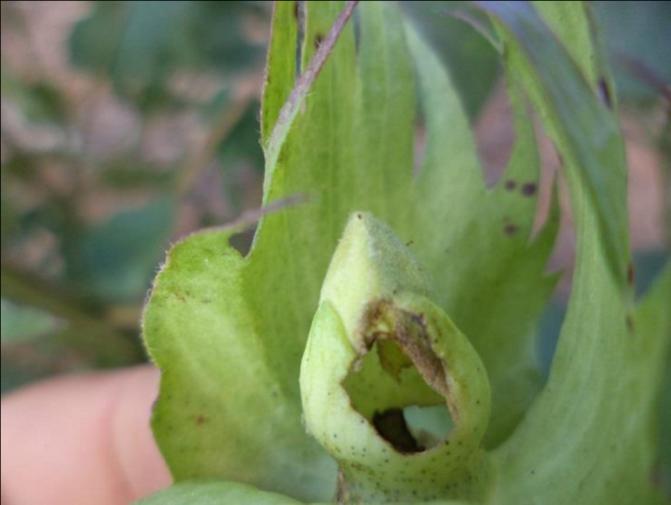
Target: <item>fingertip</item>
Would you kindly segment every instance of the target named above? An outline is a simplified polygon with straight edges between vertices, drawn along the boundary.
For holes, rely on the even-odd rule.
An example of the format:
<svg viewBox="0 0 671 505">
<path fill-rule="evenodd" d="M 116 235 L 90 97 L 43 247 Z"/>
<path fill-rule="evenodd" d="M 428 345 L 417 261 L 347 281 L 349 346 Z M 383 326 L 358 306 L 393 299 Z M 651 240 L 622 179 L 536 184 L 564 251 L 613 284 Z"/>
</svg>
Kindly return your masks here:
<svg viewBox="0 0 671 505">
<path fill-rule="evenodd" d="M 149 424 L 151 406 L 157 394 L 159 375 L 157 370 L 147 365 L 114 372 L 76 375 L 49 380 L 12 393 L 2 400 L 1 452 L 3 504 L 18 505 L 33 503 L 67 504 L 92 503 L 103 505 L 125 504 L 170 484 L 169 473 L 153 440 Z"/>
<path fill-rule="evenodd" d="M 171 483 L 170 474 L 152 435 L 150 424 L 151 410 L 158 393 L 160 374 L 156 368 L 144 366 L 128 370 L 122 378 L 123 382 L 112 424 L 112 433 L 110 439 L 113 445 L 113 451 L 128 487 L 128 491 L 134 500 L 162 489 Z"/>
</svg>

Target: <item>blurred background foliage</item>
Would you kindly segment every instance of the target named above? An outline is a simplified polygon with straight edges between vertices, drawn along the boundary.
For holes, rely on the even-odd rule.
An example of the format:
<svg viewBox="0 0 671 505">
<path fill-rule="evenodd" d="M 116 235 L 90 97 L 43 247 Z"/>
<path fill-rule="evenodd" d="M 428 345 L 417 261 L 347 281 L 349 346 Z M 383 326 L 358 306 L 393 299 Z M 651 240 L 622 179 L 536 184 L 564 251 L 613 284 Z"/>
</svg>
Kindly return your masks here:
<svg viewBox="0 0 671 505">
<path fill-rule="evenodd" d="M 2 2 L 1 92 L 2 96 L 1 162 L 2 258 L 2 392 L 58 372 L 125 365 L 145 360 L 138 333 L 142 302 L 168 245 L 184 235 L 205 226 L 221 225 L 260 205 L 263 159 L 259 141 L 258 109 L 272 6 L 269 2 L 147 1 L 50 2 Z M 630 203 L 633 240 L 639 262 L 639 283 L 648 283 L 668 255 L 668 228 L 662 215 L 669 214 L 669 167 L 671 163 L 670 90 L 671 2 L 593 2 L 593 8 L 615 74 L 631 169 Z M 495 174 L 504 165 L 512 136 L 496 51 L 474 28 L 463 20 L 464 2 L 403 2 L 403 9 L 421 28 L 449 68 L 473 123 L 485 169 Z M 547 368 L 561 320 L 568 286 L 564 282 L 541 325 L 540 356 Z M 568 212 L 551 266 L 570 272 L 572 239 Z M 243 252 L 249 244 L 250 232 L 238 244 Z M 554 173 L 551 157 L 547 155 L 546 172 Z"/>
</svg>

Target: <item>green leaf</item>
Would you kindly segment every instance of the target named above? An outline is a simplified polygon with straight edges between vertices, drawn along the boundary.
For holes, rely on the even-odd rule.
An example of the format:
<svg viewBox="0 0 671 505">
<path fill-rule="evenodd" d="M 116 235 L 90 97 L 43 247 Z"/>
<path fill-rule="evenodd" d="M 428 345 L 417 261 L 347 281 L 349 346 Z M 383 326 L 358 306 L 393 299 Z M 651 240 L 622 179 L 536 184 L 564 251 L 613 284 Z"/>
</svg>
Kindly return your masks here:
<svg viewBox="0 0 671 505">
<path fill-rule="evenodd" d="M 659 498 L 650 484 L 650 472 L 654 455 L 654 439 L 650 429 L 655 416 L 653 406 L 669 336 L 668 316 L 663 316 L 662 300 L 668 300 L 668 279 L 662 281 L 663 288 L 652 295 L 650 313 L 643 309 L 635 315 L 631 312 L 629 292 L 623 288 L 628 253 L 624 166 L 621 142 L 612 114 L 597 102 L 576 64 L 548 32 L 538 16 L 524 4 L 486 3 L 485 7 L 502 23 L 511 70 L 523 76 L 536 106 L 541 109 L 546 127 L 554 134 L 561 154 L 568 161 L 570 190 L 577 237 L 577 253 L 572 294 L 547 385 L 513 435 L 492 454 L 500 476 L 494 493 L 502 503 L 532 503 L 535 497 L 542 497 L 543 504 L 657 503 Z M 569 47 L 576 39 L 566 39 Z M 658 321 L 653 328 L 650 319 Z M 588 58 L 582 65 L 592 64 Z"/>
<path fill-rule="evenodd" d="M 201 237 L 189 239 L 170 254 L 167 265 L 157 280 L 145 320 L 145 338 L 150 352 L 165 374 L 153 428 L 175 478 L 211 477 L 234 478 L 306 498 L 330 499 L 334 478 L 333 464 L 307 437 L 301 442 L 298 366 L 328 261 L 348 214 L 355 209 L 370 211 L 393 226 L 403 240 L 416 239 L 428 249 L 423 258 L 439 275 L 436 285 L 442 303 L 449 292 L 443 266 L 453 259 L 430 244 L 448 245 L 461 241 L 482 252 L 464 272 L 450 268 L 465 286 L 482 258 L 491 256 L 489 248 L 503 246 L 507 257 L 493 272 L 513 271 L 511 258 L 519 252 L 518 269 L 523 266 L 536 195 L 524 195 L 521 188 L 536 178 L 536 167 L 516 169 L 522 179 L 514 196 L 501 189 L 487 192 L 479 170 L 464 114 L 456 106 L 456 94 L 447 83 L 448 101 L 430 103 L 434 123 L 442 116 L 453 118 L 448 152 L 436 148 L 446 123 L 430 124 L 430 160 L 418 184 L 412 183 L 414 112 L 415 99 L 411 58 L 405 40 L 407 35 L 397 10 L 388 3 L 360 4 L 360 35 L 357 59 L 352 26 L 347 26 L 314 83 L 293 82 L 280 55 L 295 52 L 295 40 L 282 37 L 272 40 L 265 87 L 262 132 L 266 132 L 266 174 L 264 202 L 268 204 L 301 194 L 308 202 L 264 217 L 259 225 L 251 253 L 224 280 L 212 275 L 212 259 Z M 506 211 L 519 218 L 519 232 L 509 237 L 500 218 L 479 219 L 495 229 L 497 238 L 478 244 L 455 216 L 448 216 L 438 202 L 450 195 L 429 192 L 429 167 L 438 174 L 443 165 L 458 167 L 471 188 L 458 200 L 469 205 L 474 199 L 494 213 Z M 274 428 L 273 457 L 267 457 L 270 432 L 249 429 L 249 421 L 261 415 L 255 403 L 230 398 L 220 392 L 240 388 L 238 376 L 247 374 L 235 360 L 224 373 L 211 356 L 223 359 L 245 349 L 245 367 L 253 369 L 259 378 L 248 380 L 249 394 L 265 396 L 275 389 L 283 399 L 283 411 L 263 410 L 264 421 Z M 302 50 L 303 69 L 321 44 L 328 42 L 328 32 L 340 8 L 337 4 L 308 4 Z M 190 285 L 197 277 L 203 280 L 191 293 L 213 293 L 239 302 L 204 305 L 184 294 L 185 303 L 165 308 L 160 301 L 171 293 L 164 286 Z M 530 397 L 525 365 L 513 370 L 501 366 L 502 386 L 522 383 L 512 397 L 519 407 L 506 429 L 519 417 Z M 528 253 L 537 259 L 528 277 L 522 276 L 520 284 L 540 275 L 554 231 Z M 535 314 L 508 326 L 524 328 L 523 343 L 510 342 L 510 360 L 526 350 Z M 419 71 L 428 74 L 436 60 L 420 42 L 412 41 L 413 57 L 427 59 Z M 534 157 L 528 129 L 514 157 L 521 166 Z M 540 306 L 553 281 L 540 279 L 540 289 L 527 287 L 530 304 Z M 292 5 L 276 6 L 274 27 L 295 22 Z M 217 414 L 212 421 L 195 430 L 193 420 L 203 413 L 204 406 Z M 175 262 L 177 252 L 202 268 L 197 273 Z M 207 328 L 234 327 L 218 341 Z M 459 178 L 454 169 L 444 171 L 455 178 L 434 181 L 452 190 L 450 183 Z M 501 318 L 492 317 L 491 329 L 502 319 L 514 320 L 502 304 Z M 245 440 L 245 444 L 224 444 L 221 437 Z M 226 235 L 209 240 L 219 240 L 221 250 L 225 252 Z M 300 458 L 303 470 L 286 464 Z M 416 218 L 413 191 L 421 205 Z M 422 75 L 424 83 L 442 76 Z M 491 274 L 478 280 L 484 285 L 491 279 Z M 425 222 L 429 216 L 439 233 Z M 290 97 L 280 111 L 281 97 Z M 526 298 L 514 307 L 525 309 Z M 429 210 L 439 210 L 434 222 Z M 433 90 L 434 98 L 445 90 Z M 254 342 L 255 351 L 246 350 Z"/>
<path fill-rule="evenodd" d="M 575 62 L 579 70 L 584 73 L 586 79 L 590 86 L 596 88 L 599 78 L 596 48 L 593 43 L 593 37 L 587 14 L 587 4 L 580 1 L 553 2 L 533 1 L 533 7 L 543 20 L 559 39 L 570 56 Z"/>
<path fill-rule="evenodd" d="M 625 199 L 626 175 L 624 147 L 615 116 L 608 106 L 612 100 L 610 91 L 604 104 L 595 99 L 595 89 L 608 85 L 608 78 L 601 76 L 598 83 L 589 82 L 585 76 L 595 76 L 597 62 L 593 56 L 585 57 L 581 63 L 571 59 L 572 51 L 557 43 L 556 37 L 566 34 L 552 33 L 539 16 L 529 5 L 506 2 L 477 2 L 500 20 L 510 35 L 514 37 L 516 50 L 509 52 L 507 64 L 524 81 L 526 90 L 543 118 L 547 130 L 561 154 L 569 179 L 584 186 L 589 195 L 585 203 L 593 207 L 598 225 L 597 231 L 602 237 L 601 242 L 608 265 L 618 282 L 618 289 L 624 289 L 630 260 L 626 207 L 617 203 Z M 582 54 L 594 55 L 594 48 L 584 46 L 587 37 L 566 37 L 563 42 Z M 582 3 L 568 3 L 565 9 L 582 9 Z M 587 66 L 578 68 L 578 62 Z M 575 34 L 573 29 L 566 33 Z"/>
<path fill-rule="evenodd" d="M 664 269 L 657 277 L 649 290 L 637 306 L 633 321 L 638 332 L 646 337 L 644 352 L 653 368 L 644 370 L 649 386 L 651 390 L 646 397 L 653 405 L 662 404 L 652 431 L 641 430 L 642 443 L 649 444 L 657 453 L 655 480 L 667 498 L 671 498 L 671 356 L 671 312 L 667 309 L 671 299 L 671 262 L 667 261 Z M 644 368 L 642 362 L 639 367 Z"/>
<path fill-rule="evenodd" d="M 162 371 L 161 392 L 154 411 L 153 432 L 177 482 L 198 478 L 235 480 L 303 500 L 330 500 L 335 495 L 336 463 L 307 435 L 301 422 L 301 393 L 309 429 L 342 464 L 341 478 L 356 483 L 354 496 L 379 496 L 369 473 L 382 469 L 355 449 L 371 449 L 376 459 L 387 449 L 367 423 L 381 398 L 386 406 L 418 396 L 418 408 L 464 393 L 474 383 L 460 367 L 473 368 L 471 345 L 479 353 L 492 385 L 492 422 L 483 444 L 493 451 L 485 455 L 478 443 L 485 423 L 451 419 L 456 434 L 461 422 L 477 431 L 463 437 L 485 470 L 474 475 L 466 449 L 455 465 L 448 496 L 505 504 L 554 504 L 649 503 L 656 498 L 646 478 L 654 455 L 652 405 L 668 340 L 660 299 L 669 300 L 666 287 L 634 315 L 625 281 L 628 252 L 622 147 L 613 114 L 595 98 L 604 75 L 595 52 L 581 5 L 569 4 L 572 29 L 553 34 L 528 4 L 495 4 L 489 6 L 513 32 L 504 36 L 508 85 L 517 138 L 504 178 L 491 190 L 485 186 L 466 118 L 450 80 L 431 51 L 401 19 L 393 3 L 362 2 L 356 43 L 352 24 L 345 24 L 353 3 L 305 3 L 305 25 L 298 26 L 293 3 L 277 4 L 267 71 L 261 131 L 266 164 L 263 202 L 268 209 L 259 223 L 251 252 L 242 258 L 228 243 L 236 228 L 203 231 L 174 246 L 156 281 L 144 317 L 144 336 L 150 354 Z M 543 272 L 556 232 L 556 215 L 536 238 L 530 238 L 537 195 L 538 155 L 524 91 L 540 111 L 566 163 L 578 229 L 578 255 L 573 294 L 548 383 L 540 394 L 533 340 L 536 322 L 556 280 Z M 378 348 L 379 362 L 349 369 L 353 355 L 363 349 L 360 339 L 361 291 L 394 301 L 379 329 L 391 321 L 416 336 L 404 313 L 423 314 L 437 322 L 436 340 L 449 339 L 444 358 L 460 391 L 444 395 L 426 388 L 440 383 L 418 363 L 419 372 L 396 390 L 390 386 L 409 363 L 395 347 Z M 337 290 L 327 279 L 318 308 L 320 286 L 348 215 L 357 208 L 376 216 L 395 230 L 394 247 L 383 247 L 374 239 L 378 232 L 346 234 L 332 263 L 345 271 Z M 425 160 L 418 176 L 412 179 L 415 90 L 414 60 L 428 135 Z M 429 273 L 427 291 L 412 279 L 408 248 Z M 324 441 L 336 436 L 342 416 L 354 422 L 341 432 L 354 446 L 343 449 Z M 383 475 L 385 485 L 397 485 L 408 499 L 414 490 L 396 471 Z M 394 293 L 384 268 L 401 277 L 407 293 Z M 372 254 L 361 264 L 346 261 L 348 247 Z M 313 313 L 314 318 L 300 389 L 297 377 Z M 361 388 L 361 379 L 385 377 L 387 387 Z M 338 392 L 342 408 L 329 411 L 328 393 Z M 543 13 L 550 20 L 566 12 L 560 8 Z M 460 349 L 458 361 L 445 357 L 452 348 Z M 300 57 L 296 58 L 297 34 L 303 35 Z M 412 456 L 429 462 L 432 452 Z M 396 469 L 406 462 L 394 452 Z M 565 50 L 554 37 L 568 38 Z M 633 404 L 636 415 L 623 416 Z M 298 60 L 302 76 L 293 75 Z M 584 75 L 600 76 L 589 84 Z M 291 36 L 282 36 L 283 23 Z"/>
<path fill-rule="evenodd" d="M 493 447 L 510 433 L 540 388 L 539 364 L 534 347 L 535 326 L 556 282 L 556 277 L 543 275 L 557 229 L 557 213 L 554 212 L 542 233 L 531 242 L 530 237 L 538 195 L 539 160 L 533 129 L 523 102 L 519 83 L 513 74 L 508 74 L 508 85 L 517 137 L 508 166 L 499 183 L 490 190 L 486 187 L 469 124 L 449 76 L 435 56 L 410 29 L 407 35 L 418 70 L 423 109 L 427 128 L 427 142 L 424 162 L 417 181 L 418 218 L 411 236 L 418 256 L 433 277 L 438 302 L 469 338 L 485 363 L 493 389 L 493 413 L 487 444 Z"/>
<path fill-rule="evenodd" d="M 240 505 L 296 505 L 300 503 L 287 497 L 271 493 L 263 492 L 242 484 L 231 482 L 220 482 L 187 482 L 174 485 L 168 489 L 136 502 L 136 505 L 229 505 L 233 504 Z"/>
<path fill-rule="evenodd" d="M 14 101 L 26 118 L 32 123 L 52 123 L 61 124 L 65 123 L 68 115 L 67 105 L 64 95 L 51 83 L 46 81 L 30 82 L 24 82 L 15 76 L 3 65 L 0 72 L 0 87 L 3 100 Z"/>
<path fill-rule="evenodd" d="M 328 494 L 333 467 L 305 434 L 286 380 L 280 370 L 268 365 L 267 343 L 258 331 L 257 313 L 245 298 L 243 273 L 248 263 L 227 243 L 231 232 L 214 231 L 196 234 L 172 248 L 165 266 L 155 282 L 150 303 L 144 315 L 144 333 L 150 355 L 163 369 L 159 399 L 154 409 L 152 423 L 155 435 L 176 481 L 198 478 L 224 478 L 253 483 L 263 489 L 272 489 L 307 498 Z"/>
<path fill-rule="evenodd" d="M 122 156 L 114 158 L 101 164 L 100 169 L 100 179 L 101 183 L 111 188 L 125 191 L 141 189 L 158 190 L 168 191 L 174 187 L 176 175 L 174 171 L 168 171 L 151 163 L 141 162 L 133 155 L 129 156 Z"/>
<path fill-rule="evenodd" d="M 633 315 L 627 315 L 626 307 L 606 267 L 589 259 L 600 246 L 586 233 L 581 233 L 578 269 L 570 306 L 563 328 L 548 385 L 519 429 L 493 457 L 502 477 L 497 492 L 503 503 L 525 503 L 530 496 L 543 496 L 543 504 L 664 503 L 650 484 L 651 472 L 656 450 L 654 425 L 656 416 L 655 401 L 661 387 L 663 372 L 671 342 L 671 318 L 668 311 L 668 302 L 671 298 L 671 269 L 667 268 L 654 290 L 647 296 Z M 596 227 L 593 215 L 589 226 Z"/>
<path fill-rule="evenodd" d="M 266 68 L 266 79 L 263 92 L 263 98 L 261 110 L 261 138 L 264 145 L 268 142 L 270 135 L 279 115 L 280 110 L 289 97 L 298 68 L 296 59 L 298 43 L 298 14 L 299 4 L 294 0 L 273 3 L 273 20 L 270 43 L 268 50 Z"/>
<path fill-rule="evenodd" d="M 497 52 L 482 35 L 455 16 L 466 11 L 469 7 L 469 2 L 459 1 L 442 2 L 413 0 L 401 2 L 403 9 L 414 22 L 418 30 L 434 49 L 441 62 L 441 66 L 446 66 L 449 70 L 464 109 L 470 118 L 476 118 L 489 96 L 496 83 L 500 68 Z"/>
<path fill-rule="evenodd" d="M 316 80 L 300 93 L 301 110 L 284 117 L 278 109 L 280 102 L 264 110 L 264 122 L 279 117 L 266 144 L 266 184 L 263 201 L 270 205 L 301 194 L 308 202 L 262 218 L 251 253 L 243 260 L 227 246 L 228 234 L 215 232 L 188 239 L 173 250 L 155 284 L 145 317 L 144 334 L 150 354 L 165 372 L 153 424 L 156 437 L 175 478 L 216 477 L 252 482 L 264 489 L 282 491 L 304 499 L 331 499 L 336 477 L 335 464 L 303 430 L 297 377 L 300 361 L 324 273 L 348 213 L 356 208 L 370 209 L 394 222 L 407 220 L 407 207 L 390 205 L 385 191 L 398 192 L 397 181 L 411 181 L 414 91 L 408 85 L 411 69 L 399 13 L 392 5 L 373 3 L 361 5 L 362 26 L 370 27 L 361 37 L 359 51 L 367 56 L 356 62 L 353 27 L 347 25 Z M 327 44 L 331 27 L 341 9 L 340 3 L 307 4 L 302 57 L 307 61 L 321 42 Z M 294 85 L 271 57 L 264 96 L 289 96 Z M 395 65 L 378 65 L 374 51 L 385 45 L 386 60 L 394 56 Z M 358 150 L 369 148 L 365 142 L 374 144 L 374 155 L 358 156 Z M 287 20 L 277 8 L 274 27 Z M 295 41 L 289 40 L 283 51 L 295 52 Z M 394 102 L 398 107 L 379 110 L 371 108 Z M 202 414 L 209 422 L 195 425 Z M 230 359 L 240 353 L 245 359 Z M 289 107 L 298 105 L 289 98 Z"/>
</svg>

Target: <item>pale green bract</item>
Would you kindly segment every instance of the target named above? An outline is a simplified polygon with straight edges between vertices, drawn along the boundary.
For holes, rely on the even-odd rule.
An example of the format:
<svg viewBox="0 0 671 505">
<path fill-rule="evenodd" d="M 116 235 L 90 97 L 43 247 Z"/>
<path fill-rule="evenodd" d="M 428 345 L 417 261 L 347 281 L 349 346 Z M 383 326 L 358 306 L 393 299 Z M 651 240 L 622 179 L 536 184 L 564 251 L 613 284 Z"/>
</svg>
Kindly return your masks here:
<svg viewBox="0 0 671 505">
<path fill-rule="evenodd" d="M 174 246 L 156 280 L 144 316 L 144 337 L 149 353 L 163 373 L 152 422 L 155 437 L 177 484 L 141 502 L 147 504 L 289 504 L 310 502 L 547 505 L 655 504 L 664 502 L 649 482 L 655 453 L 654 407 L 671 338 L 671 269 L 667 268 L 649 294 L 635 307 L 627 281 L 626 176 L 622 143 L 613 112 L 596 97 L 611 81 L 601 64 L 584 6 L 576 1 L 546 5 L 499 2 L 477 4 L 490 15 L 504 48 L 503 59 L 517 138 L 504 176 L 493 188 L 486 188 L 468 122 L 445 68 L 391 2 L 362 2 L 357 8 L 358 32 L 347 22 L 315 81 L 296 79 L 296 69 L 305 72 L 344 5 L 337 2 L 305 2 L 304 26 L 299 27 L 294 2 L 276 2 L 262 109 L 261 135 L 267 159 L 264 205 L 298 197 L 301 202 L 262 216 L 250 253 L 243 258 L 228 242 L 238 228 L 198 232 Z M 556 232 L 556 210 L 537 237 L 530 239 L 536 203 L 539 157 L 524 93 L 530 98 L 564 161 L 577 231 L 577 254 L 572 295 L 548 381 L 543 385 L 534 350 L 535 325 L 557 279 L 544 273 Z M 425 125 L 426 143 L 418 173 L 413 176 L 415 123 L 420 117 Z M 301 61 L 296 62 L 297 39 L 302 38 Z"/>
</svg>

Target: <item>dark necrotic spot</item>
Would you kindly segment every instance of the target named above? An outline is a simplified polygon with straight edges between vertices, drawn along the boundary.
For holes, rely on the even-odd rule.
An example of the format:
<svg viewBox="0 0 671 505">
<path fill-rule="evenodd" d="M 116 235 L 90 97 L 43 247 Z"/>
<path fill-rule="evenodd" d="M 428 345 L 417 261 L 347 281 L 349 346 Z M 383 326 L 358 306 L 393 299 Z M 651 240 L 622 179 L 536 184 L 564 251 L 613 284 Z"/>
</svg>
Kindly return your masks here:
<svg viewBox="0 0 671 505">
<path fill-rule="evenodd" d="M 294 17 L 297 21 L 299 18 L 299 2 L 297 1 L 294 2 L 293 13 Z"/>
<path fill-rule="evenodd" d="M 506 235 L 511 236 L 518 232 L 518 226 L 512 223 L 507 223 L 506 225 L 505 223 L 503 230 Z"/>
<path fill-rule="evenodd" d="M 202 415 L 197 415 L 195 419 L 195 423 L 200 426 L 201 425 L 203 425 L 207 420 L 207 419 L 204 415 L 200 414 Z"/>
<path fill-rule="evenodd" d="M 609 87 L 606 81 L 603 77 L 600 77 L 598 81 L 599 94 L 603 102 L 609 109 L 612 108 L 612 99 Z"/>
<path fill-rule="evenodd" d="M 410 432 L 406 423 L 402 410 L 398 408 L 391 408 L 381 412 L 374 413 L 372 422 L 378 433 L 386 440 L 398 451 L 402 453 L 414 453 L 423 451 L 425 449 L 420 446 Z"/>
<path fill-rule="evenodd" d="M 512 180 L 507 180 L 505 183 L 505 189 L 509 191 L 513 191 L 516 187 L 517 185 L 516 181 Z"/>
<path fill-rule="evenodd" d="M 634 267 L 632 263 L 629 263 L 628 267 L 627 268 L 627 281 L 630 286 L 633 286 L 635 281 L 635 272 Z"/>
<path fill-rule="evenodd" d="M 633 316 L 632 318 L 631 314 L 628 314 L 626 317 L 626 325 L 629 332 L 630 333 L 634 333 L 635 330 Z"/>
<path fill-rule="evenodd" d="M 322 34 L 318 33 L 315 35 L 314 42 L 314 48 L 317 49 L 318 49 L 323 41 L 324 38 Z"/>
<path fill-rule="evenodd" d="M 521 191 L 523 195 L 528 197 L 532 196 L 536 193 L 537 189 L 537 185 L 533 182 L 528 182 L 530 183 L 526 183 L 522 186 Z"/>
</svg>

